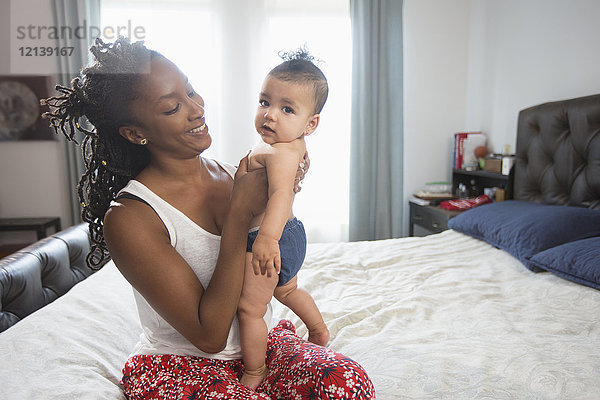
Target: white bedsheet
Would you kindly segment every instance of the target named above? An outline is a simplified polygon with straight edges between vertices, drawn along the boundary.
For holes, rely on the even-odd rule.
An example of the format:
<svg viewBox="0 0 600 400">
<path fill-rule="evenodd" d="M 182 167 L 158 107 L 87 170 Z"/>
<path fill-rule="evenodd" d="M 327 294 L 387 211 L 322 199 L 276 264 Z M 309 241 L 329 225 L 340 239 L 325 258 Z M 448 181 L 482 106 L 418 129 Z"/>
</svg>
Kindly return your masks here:
<svg viewBox="0 0 600 400">
<path fill-rule="evenodd" d="M 313 294 L 332 332 L 330 347 L 355 359 L 363 365 L 374 382 L 378 399 L 600 399 L 600 291 L 568 282 L 548 273 L 534 274 L 506 252 L 454 231 L 424 237 L 370 242 L 311 245 L 306 264 L 299 274 L 300 284 Z M 274 315 L 282 315 L 296 323 L 300 335 L 306 330 L 293 314 L 279 306 L 274 309 Z"/>
<path fill-rule="evenodd" d="M 0 335 L 0 399 L 19 399 L 35 400 L 39 399 L 66 400 L 125 399 L 118 384 L 122 375 L 121 370 L 141 331 L 131 288 L 116 268 L 110 261 L 101 270 L 75 286 L 68 293 L 14 325 Z"/>
<path fill-rule="evenodd" d="M 300 273 L 300 282 L 315 298 L 332 333 L 330 347 L 360 362 L 374 381 L 378 399 L 600 399 L 600 291 L 568 282 L 547 273 L 535 274 L 528 271 L 513 257 L 482 242 L 453 231 L 427 237 L 368 242 L 309 245 L 306 263 Z M 140 332 L 130 287 L 110 262 L 102 270 L 75 287 L 66 295 L 0 334 L 0 399 L 124 399 L 118 385 L 122 367 Z M 275 303 L 274 314 L 293 320 L 302 336 L 306 329 L 290 311 Z"/>
</svg>

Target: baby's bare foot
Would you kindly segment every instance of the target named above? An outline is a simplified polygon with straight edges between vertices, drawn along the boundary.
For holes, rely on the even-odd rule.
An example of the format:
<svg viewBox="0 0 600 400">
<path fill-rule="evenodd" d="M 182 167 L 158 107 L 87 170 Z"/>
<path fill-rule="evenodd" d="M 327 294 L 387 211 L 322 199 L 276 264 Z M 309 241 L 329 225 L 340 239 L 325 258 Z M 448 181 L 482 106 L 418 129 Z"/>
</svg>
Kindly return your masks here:
<svg viewBox="0 0 600 400">
<path fill-rule="evenodd" d="M 328 342 L 330 337 L 330 333 L 326 326 L 322 328 L 317 330 L 309 330 L 309 334 L 308 341 L 315 344 L 322 346 L 326 346 Z"/>
<path fill-rule="evenodd" d="M 265 365 L 263 367 L 255 371 L 245 371 L 240 379 L 240 382 L 251 389 L 256 390 L 256 389 L 267 375 L 267 370 Z"/>
</svg>

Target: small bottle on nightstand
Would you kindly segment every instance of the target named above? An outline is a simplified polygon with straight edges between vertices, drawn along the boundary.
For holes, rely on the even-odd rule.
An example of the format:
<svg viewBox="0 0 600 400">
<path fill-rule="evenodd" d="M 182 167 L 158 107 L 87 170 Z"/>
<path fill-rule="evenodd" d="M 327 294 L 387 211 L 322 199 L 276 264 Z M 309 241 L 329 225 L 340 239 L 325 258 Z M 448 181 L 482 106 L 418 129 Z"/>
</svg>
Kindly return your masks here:
<svg viewBox="0 0 600 400">
<path fill-rule="evenodd" d="M 458 186 L 457 191 L 457 197 L 462 199 L 463 198 L 468 198 L 469 196 L 469 192 L 467 189 L 465 184 L 464 183 L 460 183 Z"/>
</svg>

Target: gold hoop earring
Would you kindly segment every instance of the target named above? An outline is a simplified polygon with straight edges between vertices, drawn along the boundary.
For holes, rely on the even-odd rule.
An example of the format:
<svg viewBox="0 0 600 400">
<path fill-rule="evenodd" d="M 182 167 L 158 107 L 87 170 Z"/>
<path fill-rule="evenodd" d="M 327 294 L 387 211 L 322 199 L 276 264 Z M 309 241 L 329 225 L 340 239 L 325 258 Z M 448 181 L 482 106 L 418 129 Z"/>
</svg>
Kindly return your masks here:
<svg viewBox="0 0 600 400">
<path fill-rule="evenodd" d="M 140 142 L 141 145 L 146 145 L 148 141 L 146 138 L 143 138 Z"/>
</svg>

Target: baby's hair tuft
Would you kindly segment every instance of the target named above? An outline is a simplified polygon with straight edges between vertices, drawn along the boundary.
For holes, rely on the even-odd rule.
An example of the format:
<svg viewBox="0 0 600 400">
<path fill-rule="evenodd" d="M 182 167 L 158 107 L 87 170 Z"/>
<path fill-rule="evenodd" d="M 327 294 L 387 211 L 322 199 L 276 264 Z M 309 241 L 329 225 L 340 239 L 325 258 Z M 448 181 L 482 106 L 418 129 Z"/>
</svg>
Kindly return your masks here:
<svg viewBox="0 0 600 400">
<path fill-rule="evenodd" d="M 320 68 L 315 64 L 319 62 L 315 58 L 313 55 L 312 56 L 305 45 L 293 51 L 279 51 L 278 55 L 282 58 L 283 62 L 270 71 L 269 75 L 281 80 L 286 81 L 312 85 L 314 92 L 314 98 L 315 102 L 314 113 L 319 114 L 322 110 L 328 96 L 328 85 L 327 80 Z"/>
</svg>

